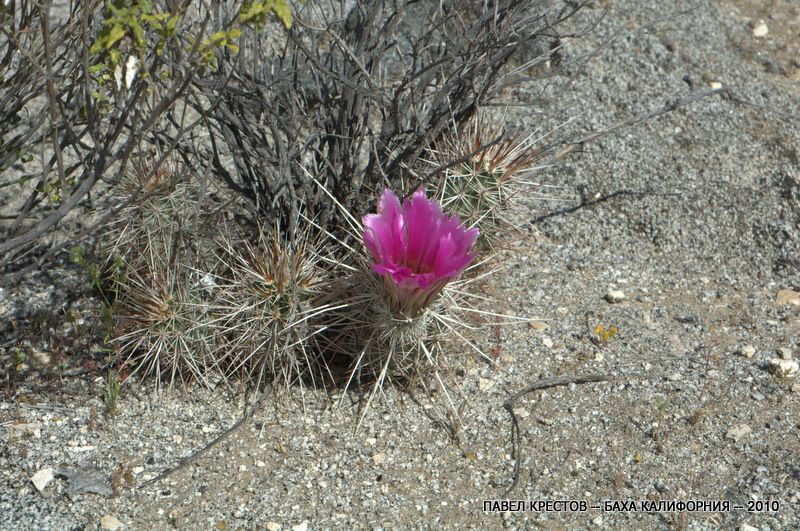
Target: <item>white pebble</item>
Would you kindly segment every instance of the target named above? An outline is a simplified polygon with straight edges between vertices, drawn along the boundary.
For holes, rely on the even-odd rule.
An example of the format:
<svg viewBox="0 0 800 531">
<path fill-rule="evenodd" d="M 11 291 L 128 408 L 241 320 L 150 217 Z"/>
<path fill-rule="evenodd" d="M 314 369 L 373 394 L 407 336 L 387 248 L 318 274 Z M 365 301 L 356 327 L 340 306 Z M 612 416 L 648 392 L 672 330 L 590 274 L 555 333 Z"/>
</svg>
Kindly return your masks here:
<svg viewBox="0 0 800 531">
<path fill-rule="evenodd" d="M 731 427 L 726 434 L 726 438 L 731 439 L 737 442 L 752 431 L 748 425 L 744 424 L 740 424 Z"/>
<path fill-rule="evenodd" d="M 785 377 L 795 376 L 800 370 L 800 363 L 795 360 L 790 360 L 775 358 L 768 361 L 774 374 L 778 376 Z"/>
<path fill-rule="evenodd" d="M 765 37 L 768 33 L 768 28 L 766 24 L 763 20 L 759 20 L 755 25 L 752 30 L 753 36 L 757 38 L 761 38 Z"/>
<path fill-rule="evenodd" d="M 606 301 L 613 304 L 621 302 L 625 300 L 626 296 L 624 292 L 620 290 L 609 290 L 605 296 Z"/>
<path fill-rule="evenodd" d="M 738 353 L 742 356 L 748 358 L 753 358 L 756 352 L 756 350 L 754 346 L 750 345 L 746 345 L 740 349 Z"/>
<path fill-rule="evenodd" d="M 106 515 L 101 518 L 100 523 L 101 528 L 105 530 L 114 531 L 122 528 L 124 524 L 112 515 Z"/>
<path fill-rule="evenodd" d="M 54 470 L 51 468 L 46 468 L 38 471 L 31 477 L 31 481 L 39 492 L 42 493 L 45 488 L 54 478 Z"/>
</svg>

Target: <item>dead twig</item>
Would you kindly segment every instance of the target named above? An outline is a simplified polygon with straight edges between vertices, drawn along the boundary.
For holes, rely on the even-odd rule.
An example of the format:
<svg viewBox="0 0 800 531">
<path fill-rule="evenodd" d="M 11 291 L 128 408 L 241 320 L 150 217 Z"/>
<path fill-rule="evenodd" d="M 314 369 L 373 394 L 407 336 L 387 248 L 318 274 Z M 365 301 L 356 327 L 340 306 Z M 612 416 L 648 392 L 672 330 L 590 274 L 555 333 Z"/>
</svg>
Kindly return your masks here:
<svg viewBox="0 0 800 531">
<path fill-rule="evenodd" d="M 513 410 L 513 406 L 523 397 L 531 392 L 568 385 L 573 383 L 578 384 L 623 380 L 641 377 L 638 375 L 615 376 L 611 375 L 593 375 L 566 376 L 541 379 L 531 384 L 509 397 L 503 404 L 503 408 L 509 413 L 512 423 L 512 442 L 513 456 L 515 461 L 512 482 L 510 486 L 504 493 L 504 497 L 508 497 L 518 484 L 521 465 L 521 457 L 520 452 L 521 448 L 519 422 L 517 417 Z"/>
<path fill-rule="evenodd" d="M 265 390 L 262 395 L 248 411 L 246 410 L 243 416 L 235 423 L 203 447 L 186 457 L 180 459 L 177 465 L 164 470 L 155 477 L 143 483 L 143 487 L 160 481 L 184 468 L 197 460 L 219 443 L 241 427 L 260 410 L 268 396 L 268 390 Z"/>
</svg>

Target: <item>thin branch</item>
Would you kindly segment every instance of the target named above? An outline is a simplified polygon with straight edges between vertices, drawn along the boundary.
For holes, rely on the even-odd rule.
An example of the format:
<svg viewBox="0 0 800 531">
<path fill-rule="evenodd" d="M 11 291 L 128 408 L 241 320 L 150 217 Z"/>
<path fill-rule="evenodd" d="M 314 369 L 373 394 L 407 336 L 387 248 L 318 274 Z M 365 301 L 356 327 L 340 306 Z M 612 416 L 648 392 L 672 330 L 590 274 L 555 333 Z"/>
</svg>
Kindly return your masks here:
<svg viewBox="0 0 800 531">
<path fill-rule="evenodd" d="M 638 375 L 627 375 L 623 376 L 605 375 L 579 375 L 571 376 L 548 378 L 537 381 L 514 394 L 505 401 L 502 406 L 510 415 L 512 424 L 511 429 L 512 450 L 515 461 L 511 485 L 504 493 L 504 497 L 508 497 L 518 484 L 519 480 L 522 459 L 521 454 L 520 429 L 518 418 L 513 409 L 516 402 L 529 393 L 546 389 L 573 384 L 581 384 L 625 380 L 642 377 Z"/>
</svg>

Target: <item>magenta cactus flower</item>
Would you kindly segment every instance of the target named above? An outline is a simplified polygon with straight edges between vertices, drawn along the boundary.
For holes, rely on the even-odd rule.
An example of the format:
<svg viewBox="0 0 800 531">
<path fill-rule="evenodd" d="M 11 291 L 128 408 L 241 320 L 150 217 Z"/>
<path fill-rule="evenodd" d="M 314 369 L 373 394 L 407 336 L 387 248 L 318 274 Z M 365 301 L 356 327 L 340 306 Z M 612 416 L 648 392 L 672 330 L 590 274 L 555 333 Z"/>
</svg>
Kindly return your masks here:
<svg viewBox="0 0 800 531">
<path fill-rule="evenodd" d="M 369 214 L 363 217 L 364 231 L 364 243 L 374 259 L 373 270 L 383 277 L 389 296 L 392 311 L 408 317 L 415 317 L 426 307 L 448 282 L 460 275 L 474 258 L 473 248 L 479 232 L 476 228 L 466 229 L 457 215 L 450 217 L 443 213 L 441 206 L 436 201 L 427 199 L 424 188 L 420 188 L 402 204 L 392 191 L 385 189 L 379 201 L 377 214 Z"/>
</svg>

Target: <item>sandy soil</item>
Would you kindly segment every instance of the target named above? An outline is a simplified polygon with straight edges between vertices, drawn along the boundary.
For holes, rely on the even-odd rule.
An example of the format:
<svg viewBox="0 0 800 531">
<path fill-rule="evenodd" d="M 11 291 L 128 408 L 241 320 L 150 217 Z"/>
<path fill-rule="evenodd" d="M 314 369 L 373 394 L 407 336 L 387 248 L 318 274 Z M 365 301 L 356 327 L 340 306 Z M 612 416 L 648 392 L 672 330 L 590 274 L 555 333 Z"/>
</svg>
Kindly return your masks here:
<svg viewBox="0 0 800 531">
<path fill-rule="evenodd" d="M 714 95 L 592 143 L 560 168 L 545 173 L 551 200 L 521 197 L 523 225 L 499 253 L 492 289 L 500 312 L 542 318 L 537 324 L 498 328 L 479 345 L 497 356 L 499 369 L 466 352 L 453 351 L 460 422 L 444 416 L 443 397 L 418 398 L 391 389 L 354 433 L 359 413 L 358 395 L 296 389 L 277 392 L 247 424 L 190 465 L 156 484 L 146 481 L 204 445 L 241 417 L 245 404 L 241 395 L 226 391 L 176 390 L 156 395 L 146 385 L 124 387 L 116 417 L 105 415 L 102 375 L 46 376 L 54 354 L 43 347 L 31 370 L 0 403 L 0 529 L 149 528 L 368 528 L 387 527 L 701 529 L 788 529 L 800 527 L 800 378 L 773 371 L 772 363 L 800 360 L 800 44 L 798 6 L 791 0 L 675 2 L 675 11 L 696 6 L 691 12 L 653 24 L 665 14 L 659 0 L 607 0 L 607 16 L 588 38 L 566 42 L 561 58 L 567 60 L 607 43 L 596 57 L 546 85 L 532 80 L 507 89 L 506 101 L 530 104 L 507 109 L 508 122 L 526 131 L 551 125 L 539 112 L 556 100 L 576 131 L 600 128 L 710 88 L 729 86 L 733 97 Z M 34 327 L 45 337 L 49 329 L 67 325 L 79 337 L 81 323 L 97 306 L 82 295 L 79 271 L 58 267 L 0 292 L 6 332 Z M 520 423 L 520 452 L 512 452 L 510 416 L 501 405 L 512 394 L 541 378 L 581 374 L 614 374 L 616 381 L 565 386 L 528 394 L 514 408 Z M 484 500 L 585 500 L 586 511 L 484 511 Z M 710 501 L 713 512 L 644 512 L 643 501 Z M 37 310 L 76 311 L 72 324 L 30 318 Z M 69 492 L 93 473 L 99 474 L 94 491 L 113 486 L 113 495 Z M 30 478 L 48 468 L 63 472 L 39 493 Z M 521 461 L 518 486 L 507 496 L 517 458 Z M 597 327 L 619 331 L 605 342 L 597 341 Z"/>
</svg>

